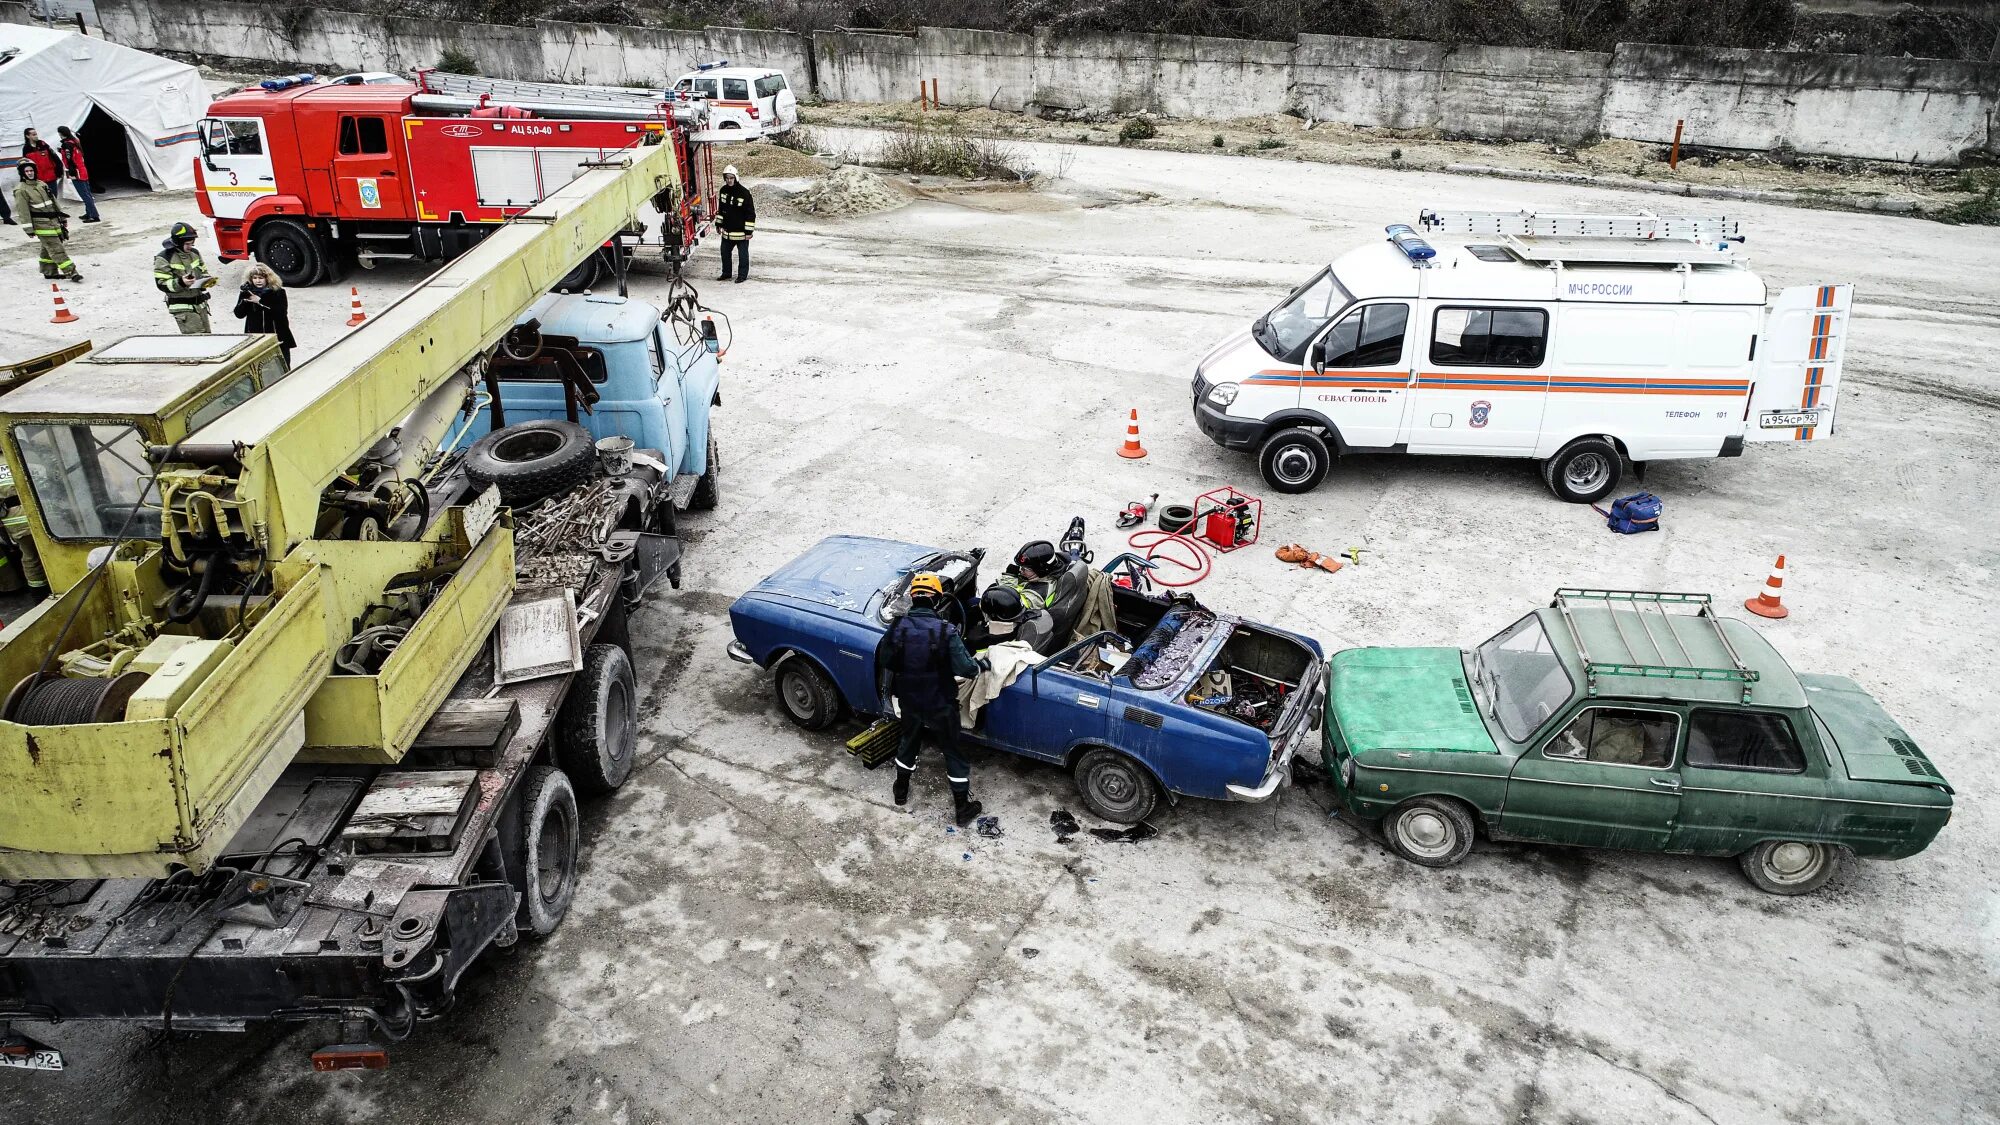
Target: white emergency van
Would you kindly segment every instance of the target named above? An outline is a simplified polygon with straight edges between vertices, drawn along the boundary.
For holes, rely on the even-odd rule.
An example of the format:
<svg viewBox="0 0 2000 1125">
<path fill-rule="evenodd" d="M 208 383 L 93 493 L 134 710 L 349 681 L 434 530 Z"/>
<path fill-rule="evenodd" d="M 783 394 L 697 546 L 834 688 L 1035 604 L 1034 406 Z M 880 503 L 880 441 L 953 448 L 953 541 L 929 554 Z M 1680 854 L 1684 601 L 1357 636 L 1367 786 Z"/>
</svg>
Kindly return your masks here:
<svg viewBox="0 0 2000 1125">
<path fill-rule="evenodd" d="M 696 134 L 695 140 L 748 140 L 785 133 L 798 123 L 798 102 L 783 73 L 769 68 L 732 67 L 725 61 L 698 66 L 697 70 L 676 80 L 671 92 L 681 100 L 704 99 L 710 106 L 709 128 Z"/>
<path fill-rule="evenodd" d="M 1536 458 L 1551 491 L 1568 502 L 1595 502 L 1618 487 L 1627 462 L 1740 455 L 1746 442 L 1813 441 L 1831 435 L 1852 286 L 1833 284 L 1784 289 L 1774 302 L 1743 256 L 1737 222 L 1721 218 L 1425 211 L 1419 225 L 1466 239 L 1434 249 L 1409 226 L 1391 226 L 1389 239 L 1341 255 L 1249 327 L 1216 345 L 1195 369 L 1194 410 L 1199 429 L 1224 447 L 1256 453 L 1265 482 L 1280 493 L 1316 488 L 1341 452 L 1399 452 Z"/>
</svg>

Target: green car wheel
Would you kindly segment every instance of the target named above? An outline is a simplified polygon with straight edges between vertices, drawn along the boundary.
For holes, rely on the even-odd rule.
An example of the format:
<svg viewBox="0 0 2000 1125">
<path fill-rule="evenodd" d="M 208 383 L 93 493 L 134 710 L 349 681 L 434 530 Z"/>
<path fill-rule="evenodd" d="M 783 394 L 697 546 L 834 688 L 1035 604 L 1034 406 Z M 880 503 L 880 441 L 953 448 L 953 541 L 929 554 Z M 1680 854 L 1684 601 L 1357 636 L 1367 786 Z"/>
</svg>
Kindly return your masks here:
<svg viewBox="0 0 2000 1125">
<path fill-rule="evenodd" d="M 1790 841 L 1771 841 L 1760 844 L 1738 857 L 1739 866 L 1749 881 L 1759 889 L 1771 894 L 1794 896 L 1813 892 L 1825 885 L 1837 872 L 1844 849 L 1836 845 Z"/>
<path fill-rule="evenodd" d="M 1418 797 L 1399 806 L 1384 820 L 1383 829 L 1389 845 L 1401 858 L 1423 866 L 1440 868 L 1452 866 L 1462 861 L 1471 849 L 1475 834 L 1472 816 L 1463 805 L 1451 800 L 1432 797 Z"/>
</svg>

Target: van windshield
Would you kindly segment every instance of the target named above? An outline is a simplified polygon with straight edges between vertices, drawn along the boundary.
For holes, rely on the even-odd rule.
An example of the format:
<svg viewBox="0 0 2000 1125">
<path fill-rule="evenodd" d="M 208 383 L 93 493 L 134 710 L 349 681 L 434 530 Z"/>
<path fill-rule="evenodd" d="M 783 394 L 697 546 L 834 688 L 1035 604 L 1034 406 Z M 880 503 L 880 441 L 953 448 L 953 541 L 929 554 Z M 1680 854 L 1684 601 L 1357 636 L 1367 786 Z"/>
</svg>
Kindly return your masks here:
<svg viewBox="0 0 2000 1125">
<path fill-rule="evenodd" d="M 1253 325 L 1252 334 L 1259 346 L 1275 359 L 1296 362 L 1309 342 L 1328 321 L 1351 301 L 1351 297 L 1327 268 L 1296 289 L 1282 302 Z"/>
</svg>

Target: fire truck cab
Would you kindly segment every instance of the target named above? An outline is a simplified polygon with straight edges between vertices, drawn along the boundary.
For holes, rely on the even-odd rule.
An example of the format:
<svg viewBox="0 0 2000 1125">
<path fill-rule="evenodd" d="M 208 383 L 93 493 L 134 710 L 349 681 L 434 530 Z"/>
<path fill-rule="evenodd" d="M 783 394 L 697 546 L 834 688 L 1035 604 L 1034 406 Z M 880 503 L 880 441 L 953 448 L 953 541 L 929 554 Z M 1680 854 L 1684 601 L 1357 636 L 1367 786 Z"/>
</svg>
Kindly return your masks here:
<svg viewBox="0 0 2000 1125">
<path fill-rule="evenodd" d="M 711 168 L 706 145 L 689 137 L 699 109 L 667 106 L 644 94 L 510 82 L 419 72 L 416 81 L 324 82 L 305 75 L 273 80 L 232 93 L 212 103 L 201 127 L 196 170 L 199 205 L 212 220 L 222 261 L 256 258 L 273 268 L 288 286 L 301 286 L 336 279 L 348 264 L 371 266 L 380 258 L 443 261 L 470 248 L 503 223 L 577 177 L 592 163 L 637 143 L 646 133 L 670 132 L 686 191 L 654 202 L 665 217 L 653 237 L 677 265 L 706 229 Z M 604 253 L 586 260 L 558 288 L 586 289 L 607 264 Z"/>
</svg>

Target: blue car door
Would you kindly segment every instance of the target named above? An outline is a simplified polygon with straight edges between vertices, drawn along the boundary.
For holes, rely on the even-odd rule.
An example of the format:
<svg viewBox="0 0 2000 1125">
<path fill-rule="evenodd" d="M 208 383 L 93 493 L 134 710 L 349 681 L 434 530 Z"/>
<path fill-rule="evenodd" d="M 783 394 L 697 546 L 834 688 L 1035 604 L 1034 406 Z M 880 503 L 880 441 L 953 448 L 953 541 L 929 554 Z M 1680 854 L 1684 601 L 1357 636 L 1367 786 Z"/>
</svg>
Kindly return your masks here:
<svg viewBox="0 0 2000 1125">
<path fill-rule="evenodd" d="M 1052 661 L 1025 672 L 983 708 L 977 730 L 984 740 L 1018 753 L 1050 761 L 1061 761 L 1069 749 L 1080 742 L 1101 742 L 1107 733 L 1110 693 L 1104 680 L 1059 667 Z"/>
</svg>

